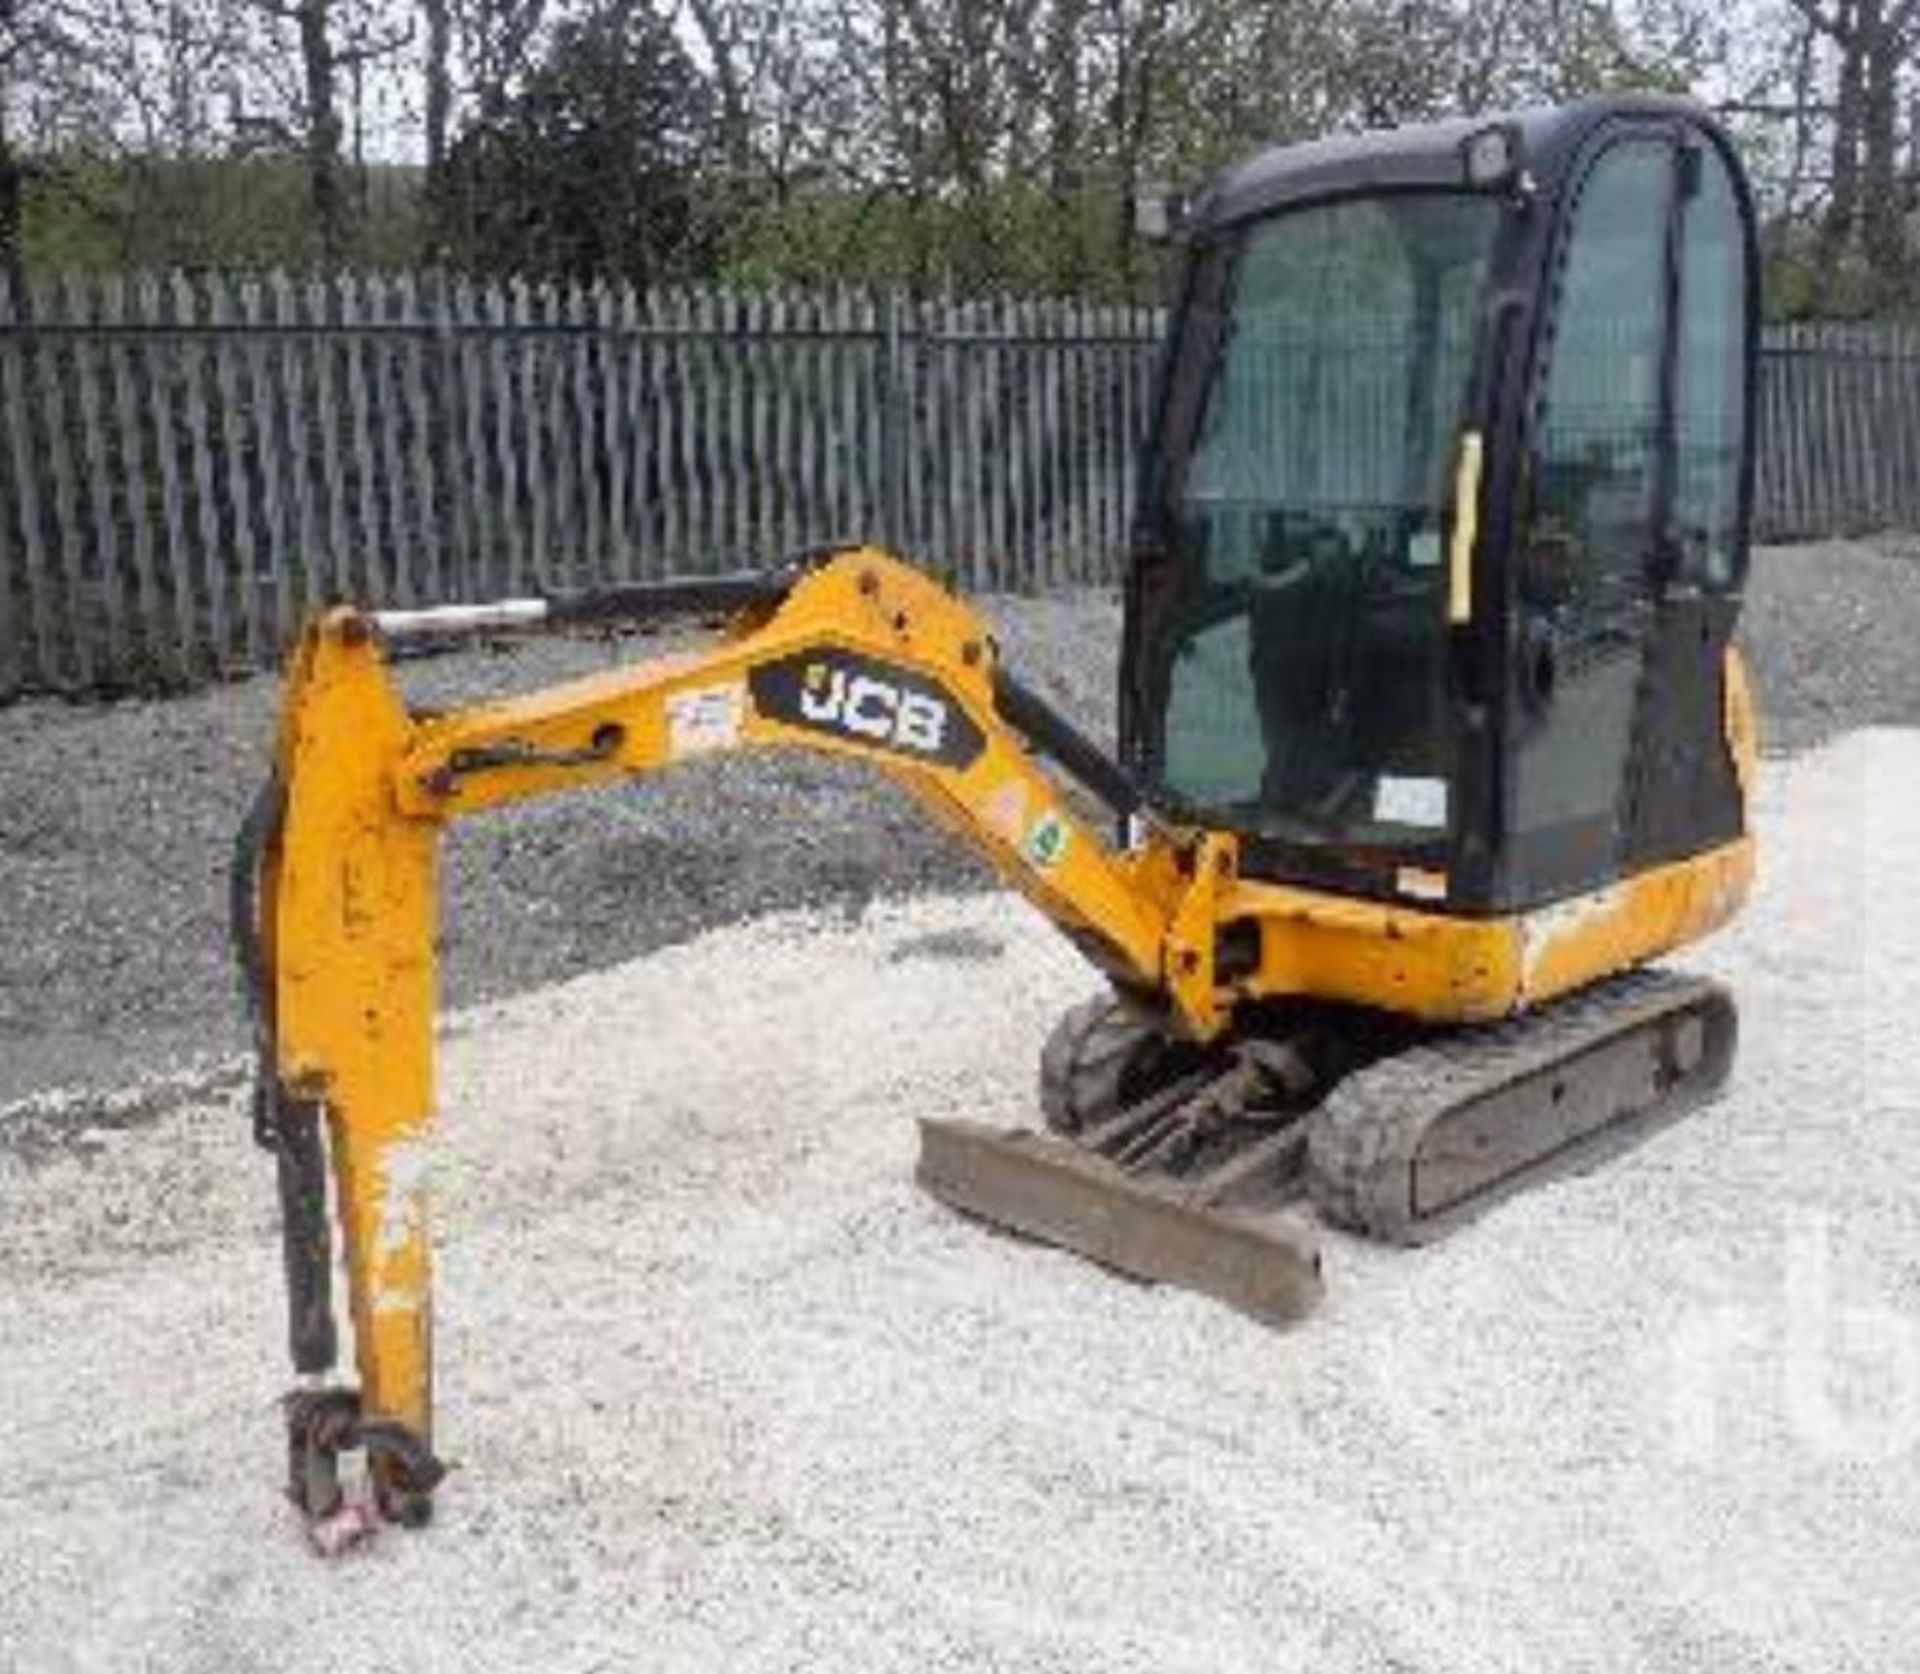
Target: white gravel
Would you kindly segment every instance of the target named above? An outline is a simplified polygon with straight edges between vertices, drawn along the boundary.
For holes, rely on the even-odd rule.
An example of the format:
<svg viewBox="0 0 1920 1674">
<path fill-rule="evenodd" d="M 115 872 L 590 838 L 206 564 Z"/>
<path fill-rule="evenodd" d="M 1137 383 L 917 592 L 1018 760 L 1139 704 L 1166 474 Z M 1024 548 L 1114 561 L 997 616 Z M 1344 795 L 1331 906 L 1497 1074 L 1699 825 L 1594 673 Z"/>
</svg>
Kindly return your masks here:
<svg viewBox="0 0 1920 1674">
<path fill-rule="evenodd" d="M 248 1149 L 236 1087 L 140 1093 L 0 1160 L 0 1667 L 25 1670 L 933 1669 L 1122 1670 L 1884 1669 L 1909 1665 L 1920 1634 L 1920 1207 L 1920 903 L 1920 733 L 1865 733 L 1766 770 L 1764 887 L 1744 920 L 1694 961 L 1737 982 L 1747 1035 L 1731 1096 L 1598 1175 L 1543 1190 L 1427 1253 L 1391 1253 L 1332 1239 L 1325 1310 L 1290 1335 L 975 1228 L 913 1192 L 913 1115 L 1026 1116 L 1031 1068 L 1051 1014 L 1089 984 L 1074 955 L 1015 902 L 985 894 L 754 921 L 454 1020 L 442 1077 L 442 1444 L 459 1462 L 435 1526 L 324 1566 L 308 1554 L 275 1490 L 283 1348 L 268 1165 Z"/>
</svg>

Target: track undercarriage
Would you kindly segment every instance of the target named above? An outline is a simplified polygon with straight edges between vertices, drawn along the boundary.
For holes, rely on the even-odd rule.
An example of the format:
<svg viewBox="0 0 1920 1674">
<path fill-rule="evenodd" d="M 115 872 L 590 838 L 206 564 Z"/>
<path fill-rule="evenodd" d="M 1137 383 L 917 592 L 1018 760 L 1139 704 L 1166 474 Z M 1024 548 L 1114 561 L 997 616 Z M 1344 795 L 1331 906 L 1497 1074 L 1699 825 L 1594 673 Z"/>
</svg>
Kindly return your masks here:
<svg viewBox="0 0 1920 1674">
<path fill-rule="evenodd" d="M 1708 979 L 1638 970 L 1498 1025 L 1433 1030 L 1375 1013 L 1321 1005 L 1275 1005 L 1256 1012 L 1226 1041 L 1202 1049 L 1169 1037 L 1154 1013 L 1122 995 L 1102 995 L 1071 1010 L 1053 1030 L 1041 1063 L 1041 1104 L 1048 1131 L 1006 1130 L 963 1121 L 924 1121 L 918 1179 L 933 1195 L 966 1212 L 1144 1279 L 1200 1291 L 1274 1324 L 1309 1312 L 1322 1290 L 1316 1220 L 1396 1244 L 1423 1244 L 1541 1177 L 1589 1166 L 1712 1096 L 1731 1067 L 1738 1024 L 1730 993 Z"/>
</svg>

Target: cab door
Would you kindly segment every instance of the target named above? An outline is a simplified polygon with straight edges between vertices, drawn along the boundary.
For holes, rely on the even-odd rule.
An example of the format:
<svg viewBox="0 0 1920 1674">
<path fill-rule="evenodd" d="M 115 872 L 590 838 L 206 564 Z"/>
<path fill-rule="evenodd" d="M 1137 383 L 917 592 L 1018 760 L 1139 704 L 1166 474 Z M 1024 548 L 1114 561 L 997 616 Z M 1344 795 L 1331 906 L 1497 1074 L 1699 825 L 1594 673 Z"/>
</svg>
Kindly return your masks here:
<svg viewBox="0 0 1920 1674">
<path fill-rule="evenodd" d="M 1721 794 L 1732 768 L 1718 727 L 1721 667 L 1742 568 L 1748 319 L 1743 228 L 1733 180 L 1718 151 L 1682 123 L 1623 125 L 1595 151 L 1577 179 L 1558 254 L 1526 414 L 1525 468 L 1513 578 L 1508 815 L 1508 898 L 1520 907 L 1590 889 L 1655 860 L 1704 847 L 1729 799 Z M 1711 178 L 1713 202 L 1696 211 Z"/>
</svg>

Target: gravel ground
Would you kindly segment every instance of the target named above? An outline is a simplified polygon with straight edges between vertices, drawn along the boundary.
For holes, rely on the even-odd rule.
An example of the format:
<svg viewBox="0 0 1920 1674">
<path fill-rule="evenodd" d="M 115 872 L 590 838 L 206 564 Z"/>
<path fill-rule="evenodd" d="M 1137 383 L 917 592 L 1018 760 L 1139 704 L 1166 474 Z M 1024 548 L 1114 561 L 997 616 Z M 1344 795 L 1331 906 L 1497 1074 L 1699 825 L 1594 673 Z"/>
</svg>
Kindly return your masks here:
<svg viewBox="0 0 1920 1674">
<path fill-rule="evenodd" d="M 1041 1033 L 1087 974 L 1061 940 L 1010 898 L 980 893 L 766 917 L 455 1018 L 445 1053 L 440 1144 L 442 1443 L 461 1462 L 430 1533 L 390 1536 L 332 1568 L 310 1557 L 274 1491 L 282 1343 L 268 1167 L 247 1161 L 238 1088 L 128 1094 L 82 1131 L 47 1106 L 46 1146 L 0 1159 L 0 1667 L 23 1670 L 468 1673 L 487 1669 L 1188 1671 L 1879 1670 L 1910 1666 L 1920 1620 L 1912 1465 L 1920 1415 L 1920 1034 L 1920 910 L 1908 878 L 1920 840 L 1920 733 L 1880 732 L 1766 766 L 1759 803 L 1768 856 L 1754 907 L 1694 960 L 1738 984 L 1746 1038 L 1729 1096 L 1597 1174 L 1541 1190 L 1427 1252 L 1397 1253 L 1331 1240 L 1328 1305 L 1294 1333 L 1275 1335 L 1199 1298 L 1135 1287 L 1057 1253 L 986 1233 L 912 1191 L 913 1115 L 1025 1118 Z"/>
<path fill-rule="evenodd" d="M 260 680 L 168 702 L 84 708 L 38 702 L 0 711 L 0 991 L 0 1104 L 49 1085 L 111 1087 L 147 1071 L 236 1050 L 243 1043 L 224 943 L 224 875 L 233 829 L 264 767 L 278 685 Z M 447 1003 L 460 1007 L 623 961 L 708 928 L 786 906 L 856 906 L 877 896 L 987 885 L 987 874 L 879 775 L 811 757 L 729 758 L 631 787 L 559 798 L 455 827 L 450 838 L 442 966 Z M 1772 747 L 1798 750 L 1850 725 L 1920 723 L 1920 540 L 1762 550 L 1757 554 L 1746 620 Z M 988 602 L 1013 662 L 1097 732 L 1109 733 L 1119 615 L 1110 597 L 993 601 Z M 404 683 L 425 703 L 538 685 L 631 653 L 625 645 L 551 642 L 408 665 Z"/>
</svg>

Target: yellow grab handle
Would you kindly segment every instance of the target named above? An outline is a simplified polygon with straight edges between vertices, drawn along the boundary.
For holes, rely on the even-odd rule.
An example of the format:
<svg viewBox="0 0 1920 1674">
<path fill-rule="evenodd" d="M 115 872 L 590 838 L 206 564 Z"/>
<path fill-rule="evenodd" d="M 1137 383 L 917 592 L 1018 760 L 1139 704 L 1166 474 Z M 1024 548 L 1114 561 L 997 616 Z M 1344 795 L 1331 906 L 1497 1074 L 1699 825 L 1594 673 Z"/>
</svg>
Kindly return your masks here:
<svg viewBox="0 0 1920 1674">
<path fill-rule="evenodd" d="M 1454 492 L 1454 519 L 1449 556 L 1448 623 L 1455 626 L 1470 622 L 1472 613 L 1472 558 L 1477 539 L 1478 505 L 1483 462 L 1483 437 L 1477 430 L 1467 430 L 1461 437 Z"/>
</svg>

